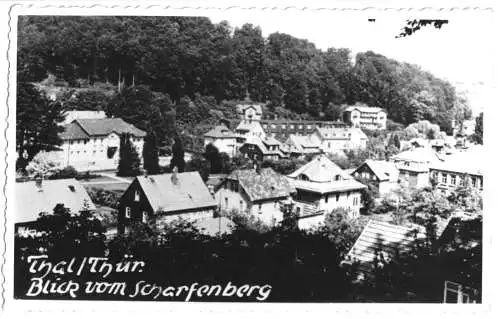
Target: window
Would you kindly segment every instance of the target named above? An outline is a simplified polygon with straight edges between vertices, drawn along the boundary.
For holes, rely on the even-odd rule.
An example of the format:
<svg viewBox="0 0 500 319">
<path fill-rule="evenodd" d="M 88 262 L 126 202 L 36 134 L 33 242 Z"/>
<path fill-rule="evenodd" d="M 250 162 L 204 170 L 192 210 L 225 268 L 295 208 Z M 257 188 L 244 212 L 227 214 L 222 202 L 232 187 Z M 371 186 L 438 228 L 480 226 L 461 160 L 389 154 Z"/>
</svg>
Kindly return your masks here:
<svg viewBox="0 0 500 319">
<path fill-rule="evenodd" d="M 144 211 L 142 213 L 142 222 L 145 223 L 147 222 L 147 216 L 148 218 L 147 214 L 147 213 L 148 212 Z"/>
<path fill-rule="evenodd" d="M 442 177 L 441 182 L 445 184 L 447 183 L 447 174 L 442 174 Z"/>
<path fill-rule="evenodd" d="M 338 203 L 340 196 L 339 194 L 336 194 L 336 200 Z"/>
<path fill-rule="evenodd" d="M 240 208 L 239 208 L 241 212 L 243 209 L 243 202 L 241 199 L 239 203 L 240 204 Z"/>
<path fill-rule="evenodd" d="M 228 199 L 229 198 L 225 197 L 225 207 L 228 208 Z"/>
<path fill-rule="evenodd" d="M 325 203 L 328 203 L 329 197 L 329 195 L 326 195 L 325 198 Z"/>
<path fill-rule="evenodd" d="M 136 190 L 134 194 L 134 201 L 137 202 L 140 200 L 140 195 L 138 190 Z"/>
<path fill-rule="evenodd" d="M 299 129 L 303 129 L 303 125 L 299 125 L 298 127 Z"/>
<path fill-rule="evenodd" d="M 293 125 L 294 124 L 290 125 L 290 129 L 294 129 L 296 127 Z"/>
<path fill-rule="evenodd" d="M 471 178 L 472 187 L 476 187 L 476 178 L 474 177 Z"/>
<path fill-rule="evenodd" d="M 258 207 L 258 213 L 261 214 L 262 214 L 262 204 L 259 204 Z"/>
<path fill-rule="evenodd" d="M 286 125 L 282 124 L 284 125 L 281 125 L 281 127 L 284 131 L 286 129 Z"/>
<path fill-rule="evenodd" d="M 461 176 L 463 177 L 459 178 L 460 182 L 459 180 L 459 185 L 462 186 L 466 185 L 465 184 L 465 176 Z"/>
<path fill-rule="evenodd" d="M 131 216 L 131 211 L 130 207 L 125 207 L 125 218 L 129 219 Z"/>
<path fill-rule="evenodd" d="M 454 185 L 456 184 L 456 176 L 455 175 L 451 175 L 451 184 Z"/>
</svg>

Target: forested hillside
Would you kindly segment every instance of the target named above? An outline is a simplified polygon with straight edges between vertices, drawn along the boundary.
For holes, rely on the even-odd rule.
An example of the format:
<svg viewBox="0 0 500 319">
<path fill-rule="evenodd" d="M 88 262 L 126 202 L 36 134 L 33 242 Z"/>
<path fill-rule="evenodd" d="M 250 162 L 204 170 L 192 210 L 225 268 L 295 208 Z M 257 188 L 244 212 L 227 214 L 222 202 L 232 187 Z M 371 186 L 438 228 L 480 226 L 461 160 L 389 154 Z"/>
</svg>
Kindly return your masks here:
<svg viewBox="0 0 500 319">
<path fill-rule="evenodd" d="M 114 17 L 26 16 L 19 19 L 18 76 L 20 83 L 40 83 L 51 73 L 60 83 L 75 89 L 103 87 L 112 91 L 112 95 L 99 90 L 72 91 L 63 98 L 65 107 L 105 109 L 110 115 L 120 116 L 142 128 L 158 129 L 160 142 L 169 136 L 168 130 L 182 130 L 186 127 L 210 125 L 220 118 L 236 116 L 227 106 L 248 96 L 253 100 L 267 103 L 266 115 L 276 117 L 320 118 L 327 120 L 339 118 L 342 105 L 360 102 L 387 109 L 390 119 L 406 125 L 424 119 L 439 124 L 442 130 L 450 131 L 451 121 L 471 117 L 466 101 L 458 97 L 453 86 L 414 65 L 396 61 L 372 52 L 358 53 L 354 59 L 349 49 L 331 48 L 325 51 L 317 49 L 313 43 L 283 33 L 274 33 L 265 38 L 259 27 L 248 24 L 234 29 L 227 22 L 215 23 L 204 17 Z M 165 127 L 165 123 L 177 123 L 178 128 Z M 195 135 L 201 132 L 190 132 Z"/>
</svg>

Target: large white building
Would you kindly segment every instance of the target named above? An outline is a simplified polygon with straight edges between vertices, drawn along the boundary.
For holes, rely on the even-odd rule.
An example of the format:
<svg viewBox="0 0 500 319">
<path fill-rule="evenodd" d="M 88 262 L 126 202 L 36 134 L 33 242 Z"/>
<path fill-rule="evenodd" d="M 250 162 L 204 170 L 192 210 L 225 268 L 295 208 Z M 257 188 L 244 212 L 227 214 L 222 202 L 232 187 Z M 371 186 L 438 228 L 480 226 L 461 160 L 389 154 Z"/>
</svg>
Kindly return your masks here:
<svg viewBox="0 0 500 319">
<path fill-rule="evenodd" d="M 368 129 L 386 129 L 387 114 L 385 110 L 381 108 L 377 107 L 370 107 L 363 104 L 357 104 L 346 108 L 343 114 L 344 121 L 354 127 Z"/>
<path fill-rule="evenodd" d="M 142 158 L 142 151 L 144 142 L 145 132 L 119 118 L 106 118 L 102 119 L 78 119 L 64 126 L 64 131 L 60 135 L 64 143 L 60 147 L 61 151 L 57 151 L 61 166 L 72 166 L 79 170 L 116 169 L 119 159 L 120 137 L 121 133 L 126 133 L 130 134 L 131 141 L 137 152 L 140 158 Z"/>
<path fill-rule="evenodd" d="M 354 149 L 363 149 L 367 147 L 368 138 L 362 130 L 358 128 L 320 128 L 318 126 L 310 136 L 311 143 L 320 145 L 320 149 L 325 153 L 334 153 Z"/>
</svg>

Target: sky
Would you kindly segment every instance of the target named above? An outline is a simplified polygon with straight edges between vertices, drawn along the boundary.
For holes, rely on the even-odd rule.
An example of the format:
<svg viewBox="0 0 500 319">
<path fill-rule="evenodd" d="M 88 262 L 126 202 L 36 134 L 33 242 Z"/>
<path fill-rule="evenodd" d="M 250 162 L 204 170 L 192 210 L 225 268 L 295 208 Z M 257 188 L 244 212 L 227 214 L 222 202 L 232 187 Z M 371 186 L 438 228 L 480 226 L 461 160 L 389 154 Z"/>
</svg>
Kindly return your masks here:
<svg viewBox="0 0 500 319">
<path fill-rule="evenodd" d="M 318 48 L 325 50 L 330 47 L 351 49 L 353 56 L 358 52 L 373 51 L 394 59 L 419 65 L 423 69 L 449 81 L 462 91 L 466 91 L 472 108 L 476 114 L 483 109 L 493 95 L 494 74 L 492 64 L 494 60 L 492 26 L 493 22 L 491 15 L 478 12 L 449 16 L 449 23 L 438 29 L 426 27 L 406 38 L 395 38 L 400 32 L 405 23 L 407 17 L 400 14 L 380 14 L 335 12 L 308 12 L 294 10 L 285 13 L 251 11 L 235 14 L 229 14 L 220 11 L 207 14 L 213 23 L 227 20 L 233 28 L 248 23 L 261 26 L 264 37 L 274 32 L 282 32 L 315 43 Z M 375 22 L 369 22 L 367 18 L 376 18 Z"/>
</svg>

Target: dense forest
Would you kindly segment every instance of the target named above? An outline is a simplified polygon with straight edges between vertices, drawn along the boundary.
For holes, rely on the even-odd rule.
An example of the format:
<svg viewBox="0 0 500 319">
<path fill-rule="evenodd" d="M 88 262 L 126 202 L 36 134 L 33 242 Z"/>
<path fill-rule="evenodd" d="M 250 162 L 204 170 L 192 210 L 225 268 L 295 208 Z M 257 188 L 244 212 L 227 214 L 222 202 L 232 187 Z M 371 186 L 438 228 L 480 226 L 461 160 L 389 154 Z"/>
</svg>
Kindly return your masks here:
<svg viewBox="0 0 500 319">
<path fill-rule="evenodd" d="M 260 27 L 249 24 L 234 28 L 226 22 L 213 23 L 206 17 L 109 17 L 25 16 L 19 18 L 18 47 L 18 78 L 21 83 L 39 83 L 51 76 L 56 79 L 52 84 L 75 88 L 78 93 L 65 98 L 66 108 L 104 109 L 110 115 L 119 116 L 141 128 L 154 128 L 162 145 L 171 134 L 172 126 L 164 124 L 176 123 L 176 131 L 182 131 L 187 127 L 208 127 L 221 118 L 234 117 L 234 103 L 247 97 L 266 104 L 266 116 L 282 118 L 292 117 L 308 119 L 313 118 L 329 120 L 339 118 L 342 105 L 360 102 L 386 109 L 391 120 L 406 125 L 423 119 L 439 124 L 442 130 L 450 133 L 452 120 L 460 121 L 472 115 L 466 101 L 457 94 L 453 86 L 414 65 L 393 60 L 373 52 L 358 53 L 354 58 L 348 48 L 330 48 L 325 51 L 319 49 L 311 42 L 281 33 L 274 33 L 264 38 Z M 95 87 L 111 89 L 111 95 Z M 202 132 L 189 132 L 197 136 Z"/>
</svg>

